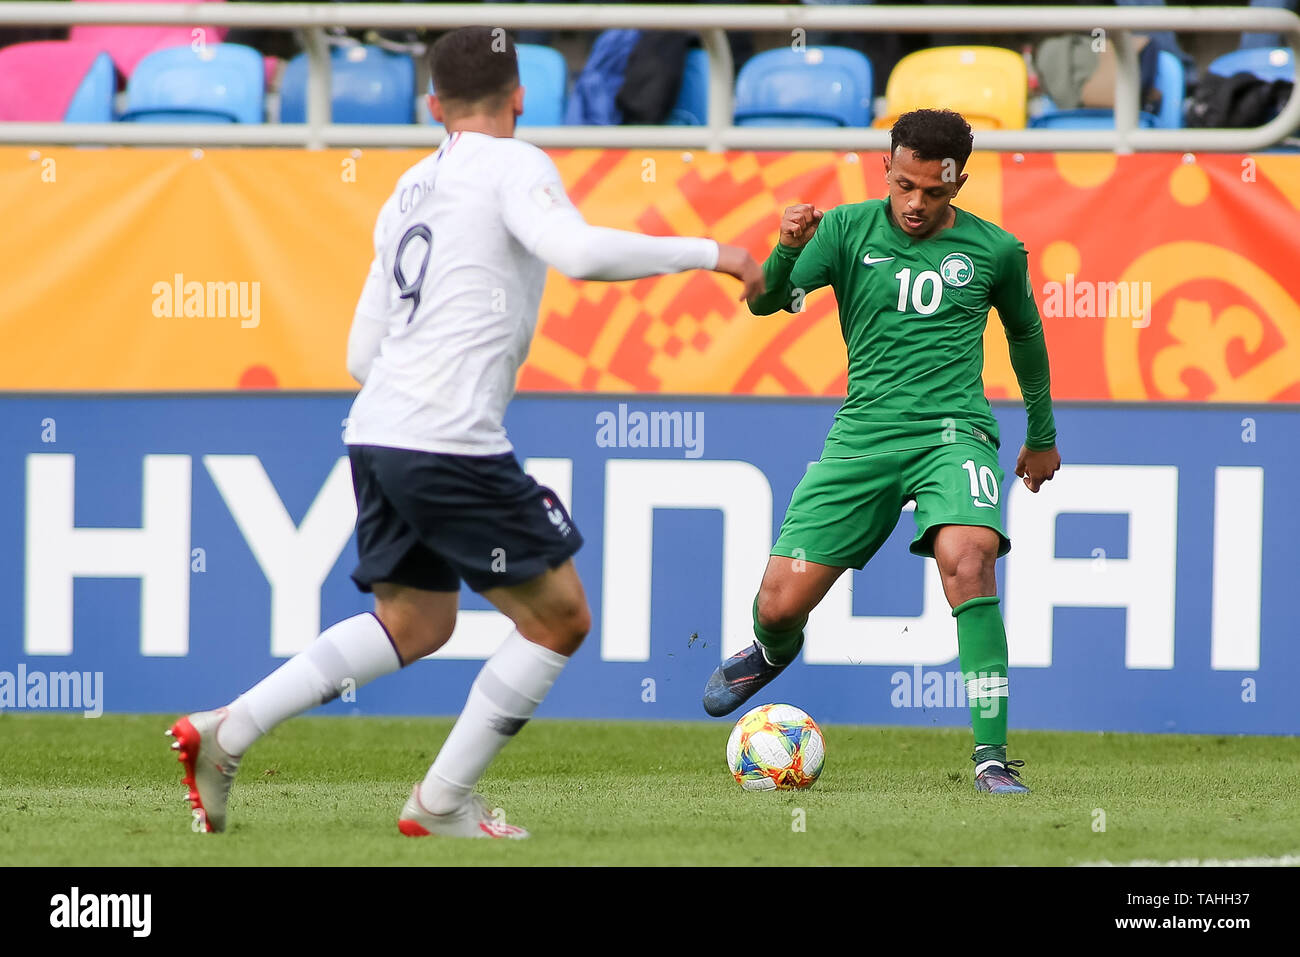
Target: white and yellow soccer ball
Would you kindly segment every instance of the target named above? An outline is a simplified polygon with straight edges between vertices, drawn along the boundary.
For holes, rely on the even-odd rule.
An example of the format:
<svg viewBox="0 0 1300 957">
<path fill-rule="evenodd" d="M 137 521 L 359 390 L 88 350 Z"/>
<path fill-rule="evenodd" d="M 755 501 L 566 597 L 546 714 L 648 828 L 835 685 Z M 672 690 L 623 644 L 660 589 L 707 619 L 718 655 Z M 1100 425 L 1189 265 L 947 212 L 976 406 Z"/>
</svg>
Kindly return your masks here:
<svg viewBox="0 0 1300 957">
<path fill-rule="evenodd" d="M 729 770 L 743 789 L 756 791 L 800 789 L 811 787 L 821 773 L 825 757 L 825 743 L 821 730 L 809 715 L 800 709 L 789 704 L 768 704 L 751 709 L 736 724 L 727 743 L 727 761 Z"/>
</svg>

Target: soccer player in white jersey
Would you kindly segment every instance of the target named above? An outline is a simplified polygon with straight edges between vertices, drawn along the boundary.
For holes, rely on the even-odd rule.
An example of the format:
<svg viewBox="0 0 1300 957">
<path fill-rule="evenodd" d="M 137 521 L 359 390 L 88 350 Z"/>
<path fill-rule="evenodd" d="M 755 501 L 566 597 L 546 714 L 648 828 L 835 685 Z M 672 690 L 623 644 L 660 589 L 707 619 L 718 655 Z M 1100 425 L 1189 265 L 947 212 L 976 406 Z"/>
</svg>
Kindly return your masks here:
<svg viewBox="0 0 1300 957">
<path fill-rule="evenodd" d="M 241 757 L 251 744 L 284 720 L 439 650 L 453 634 L 461 580 L 494 604 L 516 626 L 474 681 L 464 708 L 423 781 L 415 786 L 399 815 L 399 830 L 408 836 L 527 837 L 523 828 L 496 821 L 474 787 L 494 756 L 527 722 L 589 630 L 590 611 L 572 559 L 583 539 L 557 496 L 521 471 L 503 427 L 503 417 L 532 338 L 548 265 L 575 279 L 619 281 L 691 269 L 715 270 L 742 280 L 744 300 L 763 292 L 762 270 L 746 251 L 707 239 L 647 236 L 588 225 L 569 201 L 554 163 L 539 149 L 512 137 L 524 99 L 513 42 L 500 31 L 475 26 L 447 33 L 432 47 L 432 114 L 449 132 L 440 149 L 405 172 L 379 214 L 374 236 L 375 253 L 348 339 L 348 369 L 362 385 L 346 430 L 358 508 L 356 585 L 375 596 L 375 610 L 334 624 L 311 645 L 224 708 L 184 716 L 171 727 L 196 821 L 208 832 L 225 829 L 228 794 Z"/>
</svg>

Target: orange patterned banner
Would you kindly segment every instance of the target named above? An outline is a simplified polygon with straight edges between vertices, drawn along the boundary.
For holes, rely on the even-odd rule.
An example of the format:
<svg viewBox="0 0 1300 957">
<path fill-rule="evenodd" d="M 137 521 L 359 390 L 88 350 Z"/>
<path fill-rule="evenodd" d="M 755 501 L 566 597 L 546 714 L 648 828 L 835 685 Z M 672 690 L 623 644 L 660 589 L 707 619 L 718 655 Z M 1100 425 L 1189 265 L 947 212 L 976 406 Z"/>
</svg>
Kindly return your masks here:
<svg viewBox="0 0 1300 957">
<path fill-rule="evenodd" d="M 352 389 L 343 360 L 349 322 L 369 260 L 374 217 L 399 174 L 423 154 L 415 151 L 164 150 L 0 148 L 0 254 L 5 276 L 0 306 L 0 388 L 11 390 L 117 390 Z M 1006 227 L 1025 242 L 1045 324 L 1057 399 L 1300 401 L 1300 156 L 976 154 L 958 205 Z M 738 302 L 735 281 L 699 272 L 615 284 L 575 282 L 553 272 L 542 301 L 538 337 L 518 383 L 523 390 L 814 395 L 843 394 L 847 372 L 832 292 L 813 293 L 801 314 L 754 317 Z M 879 156 L 819 152 L 690 154 L 668 151 L 571 150 L 551 152 L 576 203 L 591 223 L 658 234 L 708 235 L 765 256 L 775 239 L 780 210 L 794 201 L 829 207 L 884 195 Z M 991 397 L 1018 395 L 997 319 L 986 336 L 986 384 Z"/>
</svg>

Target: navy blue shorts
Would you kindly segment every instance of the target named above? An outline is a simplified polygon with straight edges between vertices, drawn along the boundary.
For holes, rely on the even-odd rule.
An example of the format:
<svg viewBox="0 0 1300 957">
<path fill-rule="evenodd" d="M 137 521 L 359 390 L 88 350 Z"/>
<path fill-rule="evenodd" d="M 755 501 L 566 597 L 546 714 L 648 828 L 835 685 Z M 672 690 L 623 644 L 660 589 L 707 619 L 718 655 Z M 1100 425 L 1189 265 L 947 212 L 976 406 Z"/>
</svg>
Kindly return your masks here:
<svg viewBox="0 0 1300 957">
<path fill-rule="evenodd" d="M 458 591 L 462 579 L 475 591 L 524 583 L 565 562 L 582 547 L 582 537 L 556 494 L 524 473 L 514 455 L 464 456 L 376 446 L 349 446 L 349 454 L 357 505 L 357 542 L 360 562 L 351 577 L 364 593 L 379 581 L 434 591 Z"/>
</svg>

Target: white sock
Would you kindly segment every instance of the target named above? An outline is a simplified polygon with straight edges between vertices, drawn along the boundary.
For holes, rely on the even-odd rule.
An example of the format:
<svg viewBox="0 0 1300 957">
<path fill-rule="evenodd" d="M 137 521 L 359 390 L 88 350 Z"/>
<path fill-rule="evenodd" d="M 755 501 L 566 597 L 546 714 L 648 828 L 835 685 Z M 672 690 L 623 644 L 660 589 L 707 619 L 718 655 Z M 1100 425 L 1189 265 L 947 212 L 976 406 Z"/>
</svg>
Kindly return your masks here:
<svg viewBox="0 0 1300 957">
<path fill-rule="evenodd" d="M 568 658 L 528 640 L 515 629 L 485 665 L 472 686 L 466 705 L 420 787 L 420 801 L 431 813 L 442 814 L 454 811 L 463 804 L 494 757 L 531 717 L 567 663 Z"/>
<path fill-rule="evenodd" d="M 366 613 L 342 621 L 328 628 L 306 649 L 290 659 L 228 706 L 228 716 L 218 729 L 216 742 L 230 754 L 239 756 L 255 741 L 284 720 L 338 697 L 344 688 L 355 689 L 378 677 L 397 671 L 401 663 L 385 629 L 374 614 Z"/>
<path fill-rule="evenodd" d="M 1000 767 L 1005 767 L 1004 762 L 993 758 L 985 760 L 980 760 L 980 751 L 986 749 L 996 749 L 1000 747 L 1005 748 L 1005 746 L 981 745 L 977 745 L 974 751 L 975 757 L 978 762 L 975 769 L 976 777 L 989 767 L 995 766 Z M 997 754 L 996 750 L 992 750 L 989 754 Z"/>
</svg>

